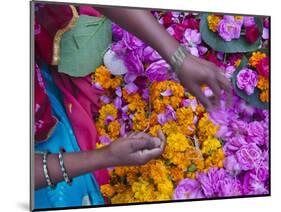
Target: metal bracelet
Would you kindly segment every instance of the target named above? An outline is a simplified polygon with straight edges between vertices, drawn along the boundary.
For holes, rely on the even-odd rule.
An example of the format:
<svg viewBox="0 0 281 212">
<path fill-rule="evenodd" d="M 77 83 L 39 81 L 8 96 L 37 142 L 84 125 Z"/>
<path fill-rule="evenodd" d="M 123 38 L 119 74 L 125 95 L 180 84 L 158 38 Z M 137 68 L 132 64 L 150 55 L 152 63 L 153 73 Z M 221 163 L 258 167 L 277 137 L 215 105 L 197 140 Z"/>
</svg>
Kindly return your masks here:
<svg viewBox="0 0 281 212">
<path fill-rule="evenodd" d="M 170 62 L 176 74 L 179 75 L 179 72 L 181 68 L 185 58 L 188 56 L 188 53 L 185 47 L 181 45 L 180 45 L 175 52 L 171 58 L 171 61 Z"/>
<path fill-rule="evenodd" d="M 64 178 L 65 182 L 70 185 L 72 184 L 72 179 L 70 179 L 67 173 L 64 165 L 63 154 L 63 150 L 60 150 L 58 155 L 60 167 Z"/>
<path fill-rule="evenodd" d="M 48 173 L 47 160 L 47 159 L 49 152 L 44 152 L 43 157 L 43 170 L 45 179 L 49 187 L 51 187 L 53 190 L 56 186 L 56 185 L 52 183 L 52 182 Z"/>
</svg>

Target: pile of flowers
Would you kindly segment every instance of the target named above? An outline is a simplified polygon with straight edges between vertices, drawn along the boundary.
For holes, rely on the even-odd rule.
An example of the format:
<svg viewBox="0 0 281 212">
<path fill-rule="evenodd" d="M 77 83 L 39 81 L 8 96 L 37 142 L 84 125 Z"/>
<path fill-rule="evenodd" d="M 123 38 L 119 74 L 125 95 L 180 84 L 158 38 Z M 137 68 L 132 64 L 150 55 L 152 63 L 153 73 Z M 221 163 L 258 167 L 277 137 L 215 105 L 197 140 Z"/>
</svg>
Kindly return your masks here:
<svg viewBox="0 0 281 212">
<path fill-rule="evenodd" d="M 248 67 L 245 67 L 241 70 L 240 71 L 237 76 L 237 87 L 242 90 L 248 95 L 252 95 L 254 92 L 255 88 L 256 88 L 260 91 L 259 96 L 260 101 L 263 102 L 268 102 L 269 100 L 269 57 L 264 53 L 260 51 L 256 51 L 258 52 L 253 52 L 250 58 L 249 57 Z"/>
<path fill-rule="evenodd" d="M 208 16 L 208 24 L 209 28 L 212 32 L 216 32 L 224 41 L 230 41 L 235 39 L 239 39 L 241 35 L 245 35 L 245 38 L 248 43 L 252 44 L 256 42 L 259 37 L 260 32 L 258 27 L 253 16 L 242 16 L 220 15 L 212 14 Z"/>
<path fill-rule="evenodd" d="M 98 149 L 107 145 L 131 131 L 143 131 L 155 136 L 160 128 L 168 140 L 164 151 L 160 158 L 153 160 L 142 166 L 118 167 L 109 168 L 110 181 L 101 187 L 102 193 L 112 204 L 138 202 L 145 202 L 178 199 L 191 199 L 232 196 L 269 194 L 269 128 L 269 114 L 267 110 L 256 108 L 234 93 L 232 107 L 226 107 L 226 99 L 223 95 L 220 109 L 210 113 L 182 86 L 170 67 L 157 52 L 134 36 L 114 24 L 112 25 L 114 41 L 111 48 L 122 61 L 127 69 L 127 73 L 120 76 L 113 76 L 106 66 L 99 66 L 92 75 L 92 85 L 104 92 L 100 98 L 101 108 L 94 118 L 99 135 Z M 200 15 L 195 13 L 153 11 L 153 15 L 166 29 L 176 39 L 187 48 L 190 53 L 214 63 L 221 68 L 226 77 L 230 79 L 245 55 L 240 53 L 227 54 L 213 50 L 202 41 L 199 29 Z M 256 86 L 262 91 L 260 96 L 261 100 L 268 101 L 268 74 L 269 70 L 265 68 L 268 58 L 263 52 L 257 51 L 250 54 L 248 67 L 238 75 L 237 85 L 250 94 Z M 210 26 L 214 30 L 220 31 L 220 21 L 235 20 L 234 28 L 237 21 L 246 24 L 245 17 L 216 16 L 208 19 Z M 205 95 L 212 95 L 211 90 L 207 87 L 203 87 Z M 262 39 L 264 49 L 268 44 L 268 36 Z M 264 29 L 268 29 L 267 21 L 264 17 Z M 247 17 L 249 21 L 253 18 Z"/>
</svg>

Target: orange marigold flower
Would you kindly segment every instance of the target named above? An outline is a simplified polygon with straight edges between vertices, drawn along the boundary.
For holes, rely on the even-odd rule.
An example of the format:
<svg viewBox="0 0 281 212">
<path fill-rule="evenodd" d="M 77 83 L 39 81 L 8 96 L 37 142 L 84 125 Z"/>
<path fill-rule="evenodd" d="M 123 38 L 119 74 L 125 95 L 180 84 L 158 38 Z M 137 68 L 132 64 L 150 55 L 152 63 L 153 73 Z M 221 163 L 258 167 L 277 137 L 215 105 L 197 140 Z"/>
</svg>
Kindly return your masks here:
<svg viewBox="0 0 281 212">
<path fill-rule="evenodd" d="M 259 62 L 260 60 L 266 57 L 266 54 L 262 52 L 258 51 L 257 52 L 253 52 L 252 55 L 249 59 L 249 60 L 248 64 L 252 66 L 252 67 L 256 67 L 256 66 Z"/>
<path fill-rule="evenodd" d="M 261 92 L 259 97 L 262 102 L 269 102 L 269 90 L 266 90 Z"/>
</svg>

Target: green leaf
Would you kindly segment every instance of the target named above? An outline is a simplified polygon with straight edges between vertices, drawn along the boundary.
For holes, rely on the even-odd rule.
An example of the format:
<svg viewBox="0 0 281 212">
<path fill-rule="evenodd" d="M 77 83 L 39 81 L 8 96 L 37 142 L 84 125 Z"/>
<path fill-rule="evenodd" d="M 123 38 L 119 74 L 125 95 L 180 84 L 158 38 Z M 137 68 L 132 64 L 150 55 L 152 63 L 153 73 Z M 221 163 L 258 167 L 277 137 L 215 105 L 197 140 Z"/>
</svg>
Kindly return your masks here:
<svg viewBox="0 0 281 212">
<path fill-rule="evenodd" d="M 99 66 L 103 64 L 103 53 L 108 47 L 112 41 L 111 22 L 104 17 L 96 17 L 84 15 L 80 15 L 74 28 L 69 31 L 64 33 L 61 40 L 60 45 L 60 61 L 58 65 L 58 71 L 65 73 L 71 76 L 78 77 L 82 77 L 87 75 L 93 72 Z"/>
<path fill-rule="evenodd" d="M 192 172 L 196 171 L 197 168 L 195 164 L 192 163 L 188 168 L 187 170 L 188 172 Z"/>
<path fill-rule="evenodd" d="M 263 26 L 262 21 L 259 17 L 255 17 L 255 21 L 259 29 L 260 33 L 260 35 L 258 39 L 254 44 L 250 44 L 246 41 L 244 36 L 241 35 L 239 39 L 236 39 L 228 42 L 223 40 L 218 34 L 218 33 L 213 32 L 209 29 L 208 24 L 207 17 L 211 14 L 207 13 L 203 13 L 200 17 L 200 31 L 203 41 L 211 47 L 217 51 L 225 52 L 226 53 L 230 53 L 247 52 L 254 51 L 260 48 L 261 44 L 261 37 L 263 29 Z"/>
<path fill-rule="evenodd" d="M 232 81 L 234 89 L 237 95 L 238 95 L 251 105 L 252 105 L 258 108 L 264 109 L 268 109 L 269 105 L 268 103 L 261 102 L 259 98 L 260 92 L 261 91 L 257 88 L 255 88 L 254 93 L 250 95 L 248 95 L 242 90 L 238 88 L 237 83 L 237 76 L 241 69 L 247 66 L 248 62 L 247 58 L 245 57 L 243 57 L 239 66 L 232 76 Z"/>
</svg>

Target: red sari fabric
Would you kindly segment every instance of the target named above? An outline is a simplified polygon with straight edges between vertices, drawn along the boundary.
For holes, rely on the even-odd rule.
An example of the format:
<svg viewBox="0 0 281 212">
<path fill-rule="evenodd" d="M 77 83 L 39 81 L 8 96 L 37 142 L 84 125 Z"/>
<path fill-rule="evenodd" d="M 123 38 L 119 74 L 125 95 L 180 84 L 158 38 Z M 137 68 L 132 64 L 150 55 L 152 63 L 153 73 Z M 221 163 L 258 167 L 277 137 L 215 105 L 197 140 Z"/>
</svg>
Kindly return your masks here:
<svg viewBox="0 0 281 212">
<path fill-rule="evenodd" d="M 98 101 L 101 92 L 94 88 L 92 85 L 90 76 L 82 77 L 72 77 L 56 71 L 57 67 L 53 67 L 52 76 L 53 76 L 55 83 L 63 94 L 63 102 L 77 140 L 79 146 L 82 151 L 95 149 L 98 138 L 97 132 L 93 118 L 94 113 L 98 111 L 99 106 Z M 53 42 L 56 31 L 66 26 L 71 19 L 71 10 L 69 6 L 63 5 L 43 4 L 38 4 L 35 15 L 35 40 L 36 58 L 43 61 L 48 64 L 51 64 L 53 55 Z M 109 177 L 107 170 L 98 170 L 100 171 L 93 172 L 99 185 L 108 183 Z M 97 16 L 101 14 L 93 8 L 87 6 L 83 6 L 79 8 L 80 10 L 80 14 L 92 15 Z M 52 115 L 47 112 L 46 117 L 52 120 Z M 45 108 L 50 107 L 50 103 L 46 101 Z M 47 128 L 45 132 L 49 135 L 51 128 Z M 41 96 L 45 93 L 39 90 Z M 37 101 L 35 96 L 35 102 Z"/>
</svg>

